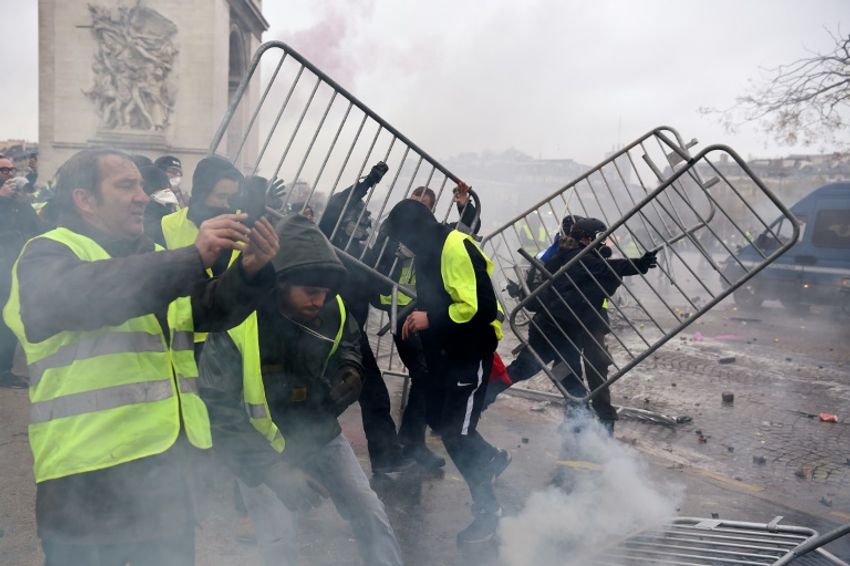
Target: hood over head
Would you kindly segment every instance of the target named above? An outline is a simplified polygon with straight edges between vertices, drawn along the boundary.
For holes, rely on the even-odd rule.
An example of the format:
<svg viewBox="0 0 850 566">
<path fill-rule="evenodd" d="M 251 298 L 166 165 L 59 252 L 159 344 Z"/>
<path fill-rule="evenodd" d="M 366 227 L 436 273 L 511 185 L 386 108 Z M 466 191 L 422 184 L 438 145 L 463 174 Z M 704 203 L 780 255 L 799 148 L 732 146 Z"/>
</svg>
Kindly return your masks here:
<svg viewBox="0 0 850 566">
<path fill-rule="evenodd" d="M 197 165 L 193 173 L 192 182 L 192 191 L 189 206 L 204 203 L 208 195 L 219 181 L 223 179 L 229 179 L 240 183 L 244 177 L 232 163 L 223 157 L 215 155 L 211 155 L 201 160 Z"/>
<path fill-rule="evenodd" d="M 400 242 L 409 248 L 416 255 L 427 255 L 442 246 L 442 236 L 445 229 L 443 225 L 439 223 L 430 210 L 421 202 L 410 199 L 405 199 L 398 203 L 390 212 L 386 221 L 387 229 L 390 237 Z"/>
<path fill-rule="evenodd" d="M 271 261 L 279 280 L 284 280 L 290 284 L 326 288 L 334 292 L 340 289 L 348 273 L 330 243 L 316 225 L 300 214 L 290 214 L 278 222 L 275 228 L 281 243 L 280 251 Z"/>
</svg>

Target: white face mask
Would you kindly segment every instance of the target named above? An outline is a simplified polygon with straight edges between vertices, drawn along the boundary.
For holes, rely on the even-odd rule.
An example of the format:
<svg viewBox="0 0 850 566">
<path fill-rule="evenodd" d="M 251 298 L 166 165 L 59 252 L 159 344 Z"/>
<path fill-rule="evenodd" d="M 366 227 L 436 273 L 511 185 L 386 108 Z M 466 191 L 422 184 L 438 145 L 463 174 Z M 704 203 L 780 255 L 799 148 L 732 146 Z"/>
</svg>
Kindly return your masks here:
<svg viewBox="0 0 850 566">
<path fill-rule="evenodd" d="M 180 184 L 182 180 L 182 176 L 178 176 L 171 178 L 170 181 L 169 180 L 171 187 L 178 187 Z"/>
<path fill-rule="evenodd" d="M 155 192 L 150 195 L 151 199 L 160 204 L 167 205 L 178 205 L 178 201 L 176 195 L 169 189 L 162 189 Z"/>
</svg>

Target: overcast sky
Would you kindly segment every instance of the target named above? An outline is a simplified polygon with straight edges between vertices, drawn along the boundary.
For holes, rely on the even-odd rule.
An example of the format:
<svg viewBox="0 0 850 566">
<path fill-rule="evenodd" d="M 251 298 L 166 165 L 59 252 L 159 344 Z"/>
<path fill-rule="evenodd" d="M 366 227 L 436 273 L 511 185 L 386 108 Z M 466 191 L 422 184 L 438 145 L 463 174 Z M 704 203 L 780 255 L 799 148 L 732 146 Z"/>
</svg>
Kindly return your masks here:
<svg viewBox="0 0 850 566">
<path fill-rule="evenodd" d="M 850 3 L 846 0 L 720 0 L 696 2 L 680 0 L 427 0 L 264 0 L 264 12 L 271 26 L 265 39 L 282 39 L 307 56 L 424 149 L 440 158 L 463 151 L 500 150 L 513 147 L 538 157 L 569 157 L 591 165 L 619 143 L 625 143 L 659 124 L 674 126 L 687 138 L 697 137 L 703 143 L 727 143 L 746 157 L 780 155 L 803 148 L 778 147 L 752 126 L 733 134 L 725 132 L 715 117 L 700 115 L 699 107 L 728 107 L 747 87 L 748 79 L 758 77 L 761 69 L 789 62 L 812 51 L 828 51 L 832 42 L 825 30 L 850 32 Z M 0 0 L 4 14 L 15 13 L 0 37 L 4 79 L 0 84 L 0 138 L 37 138 L 37 0 Z M 803 151 L 832 150 L 815 146 Z"/>
</svg>

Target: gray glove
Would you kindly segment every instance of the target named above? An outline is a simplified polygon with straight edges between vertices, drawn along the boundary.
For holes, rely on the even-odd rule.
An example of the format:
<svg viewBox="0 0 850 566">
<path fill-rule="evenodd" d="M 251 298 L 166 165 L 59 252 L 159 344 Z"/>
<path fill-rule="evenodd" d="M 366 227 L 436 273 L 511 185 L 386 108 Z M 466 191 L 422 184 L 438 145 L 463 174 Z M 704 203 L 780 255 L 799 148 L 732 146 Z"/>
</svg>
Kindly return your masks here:
<svg viewBox="0 0 850 566">
<path fill-rule="evenodd" d="M 341 414 L 347 407 L 358 400 L 362 387 L 362 376 L 360 371 L 353 367 L 349 366 L 345 366 L 340 371 L 336 384 L 331 389 L 329 395 L 337 410 L 337 414 Z"/>
<path fill-rule="evenodd" d="M 267 471 L 264 478 L 264 483 L 273 491 L 290 511 L 305 511 L 318 506 L 323 498 L 327 497 L 328 493 L 317 481 L 301 470 L 291 466 L 285 462 L 280 462 Z"/>
</svg>

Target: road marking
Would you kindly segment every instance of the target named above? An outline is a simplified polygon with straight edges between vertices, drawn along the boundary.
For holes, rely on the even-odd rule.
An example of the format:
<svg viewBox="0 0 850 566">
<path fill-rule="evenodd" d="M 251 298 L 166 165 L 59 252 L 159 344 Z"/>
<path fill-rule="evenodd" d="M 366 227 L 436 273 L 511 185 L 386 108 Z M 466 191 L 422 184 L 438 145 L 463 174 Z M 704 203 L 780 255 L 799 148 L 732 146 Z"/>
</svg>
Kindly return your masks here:
<svg viewBox="0 0 850 566">
<path fill-rule="evenodd" d="M 600 470 L 602 467 L 601 465 L 596 463 L 587 461 L 567 460 L 559 460 L 555 462 L 559 465 L 569 467 L 574 469 L 596 471 Z"/>
<path fill-rule="evenodd" d="M 693 468 L 697 473 L 701 475 L 728 485 L 755 493 L 764 491 L 764 487 L 753 484 L 746 483 L 741 481 L 730 478 L 722 474 L 699 468 Z"/>
</svg>

